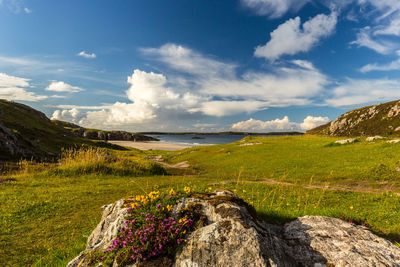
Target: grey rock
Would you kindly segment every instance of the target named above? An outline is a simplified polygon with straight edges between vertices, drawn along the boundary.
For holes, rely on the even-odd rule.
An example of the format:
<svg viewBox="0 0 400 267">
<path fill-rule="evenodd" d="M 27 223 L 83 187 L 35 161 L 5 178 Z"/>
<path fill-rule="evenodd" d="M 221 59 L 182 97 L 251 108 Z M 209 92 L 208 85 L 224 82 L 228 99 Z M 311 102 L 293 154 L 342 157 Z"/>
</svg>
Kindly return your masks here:
<svg viewBox="0 0 400 267">
<path fill-rule="evenodd" d="M 91 234 L 88 239 L 86 249 L 83 251 L 75 258 L 67 264 L 67 267 L 74 267 L 79 265 L 83 267 L 87 265 L 88 258 L 85 256 L 92 252 L 98 250 L 103 250 L 109 247 L 114 239 L 117 237 L 118 232 L 123 226 L 125 222 L 125 217 L 127 214 L 127 210 L 124 206 L 125 200 L 119 200 L 113 204 L 102 206 L 103 212 L 102 217 L 100 222 Z"/>
<path fill-rule="evenodd" d="M 372 141 L 385 139 L 387 138 L 378 135 L 376 136 L 368 137 L 367 136 L 366 141 L 371 142 Z"/>
<path fill-rule="evenodd" d="M 400 266 L 400 249 L 388 241 L 375 235 L 364 227 L 352 224 L 339 219 L 319 216 L 305 216 L 285 225 L 284 228 L 284 236 L 288 243 L 290 248 L 289 253 L 296 261 L 307 266 L 311 266 L 319 263 L 323 265 L 338 266 Z"/>
<path fill-rule="evenodd" d="M 336 144 L 347 144 L 356 142 L 358 140 L 355 138 L 350 138 L 346 139 L 340 140 L 335 141 Z"/>
<path fill-rule="evenodd" d="M 183 198 L 175 205 L 172 211 L 172 216 L 177 216 L 184 211 L 196 212 L 200 218 L 200 225 L 187 237 L 187 241 L 177 252 L 172 262 L 161 264 L 162 260 L 148 266 L 163 266 L 188 267 L 211 266 L 275 266 L 279 267 L 302 266 L 400 266 L 400 249 L 386 240 L 375 235 L 364 227 L 355 225 L 339 219 L 319 216 L 307 216 L 299 218 L 282 226 L 268 224 L 258 219 L 255 210 L 231 192 L 224 190 L 218 190 L 213 193 L 195 195 L 189 198 Z M 103 215 L 101 221 L 89 238 L 86 249 L 68 264 L 67 267 L 87 266 L 87 255 L 98 249 L 106 249 L 110 244 L 123 224 L 126 210 L 123 206 L 124 200 L 103 207 Z M 113 267 L 119 266 L 114 262 Z"/>
</svg>

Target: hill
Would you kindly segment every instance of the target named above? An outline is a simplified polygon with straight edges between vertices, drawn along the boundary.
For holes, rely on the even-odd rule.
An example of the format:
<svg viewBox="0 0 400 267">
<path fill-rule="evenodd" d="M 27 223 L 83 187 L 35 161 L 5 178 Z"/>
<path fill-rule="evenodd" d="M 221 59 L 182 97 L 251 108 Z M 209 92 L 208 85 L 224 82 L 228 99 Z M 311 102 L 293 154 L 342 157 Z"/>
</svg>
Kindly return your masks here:
<svg viewBox="0 0 400 267">
<path fill-rule="evenodd" d="M 324 125 L 322 125 L 306 132 L 308 134 L 312 134 L 336 136 L 371 136 L 375 135 L 390 136 L 400 136 L 400 100 L 389 102 L 377 105 L 369 106 L 358 109 L 352 110 L 340 116 L 336 119 Z"/>
<path fill-rule="evenodd" d="M 53 123 L 47 118 L 45 114 L 26 105 L 10 101 L 0 99 L 0 161 L 9 160 L 16 160 L 21 158 L 39 160 L 49 160 L 53 158 L 60 152 L 63 147 L 69 147 L 73 145 L 94 144 L 88 140 L 85 140 L 74 135 L 70 132 L 59 126 Z"/>
</svg>

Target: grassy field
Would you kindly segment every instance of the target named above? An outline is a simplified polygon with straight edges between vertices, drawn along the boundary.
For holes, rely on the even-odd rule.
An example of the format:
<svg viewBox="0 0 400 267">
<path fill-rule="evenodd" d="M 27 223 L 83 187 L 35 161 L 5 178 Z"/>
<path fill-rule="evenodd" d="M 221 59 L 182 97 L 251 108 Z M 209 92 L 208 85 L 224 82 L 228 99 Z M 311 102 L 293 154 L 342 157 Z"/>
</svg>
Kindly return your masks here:
<svg viewBox="0 0 400 267">
<path fill-rule="evenodd" d="M 248 137 L 243 141 L 231 144 L 193 148 L 175 152 L 152 151 L 144 152 L 135 150 L 125 151 L 107 151 L 96 149 L 80 152 L 67 151 L 57 165 L 30 166 L 26 164 L 20 174 L 0 177 L 3 181 L 0 185 L 0 266 L 63 266 L 84 248 L 88 236 L 101 218 L 101 206 L 131 195 L 140 194 L 154 190 L 182 189 L 186 185 L 197 191 L 211 191 L 217 188 L 231 189 L 255 207 L 261 217 L 270 222 L 283 223 L 302 215 L 327 215 L 363 223 L 375 232 L 394 241 L 400 241 L 400 208 L 399 183 L 400 173 L 396 169 L 399 165 L 400 144 L 387 144 L 384 140 L 369 144 L 363 140 L 354 144 L 338 146 L 332 143 L 337 139 L 321 137 L 302 136 L 298 137 Z M 188 161 L 191 166 L 186 169 L 166 169 L 145 159 L 150 155 L 161 155 L 171 164 Z"/>
</svg>

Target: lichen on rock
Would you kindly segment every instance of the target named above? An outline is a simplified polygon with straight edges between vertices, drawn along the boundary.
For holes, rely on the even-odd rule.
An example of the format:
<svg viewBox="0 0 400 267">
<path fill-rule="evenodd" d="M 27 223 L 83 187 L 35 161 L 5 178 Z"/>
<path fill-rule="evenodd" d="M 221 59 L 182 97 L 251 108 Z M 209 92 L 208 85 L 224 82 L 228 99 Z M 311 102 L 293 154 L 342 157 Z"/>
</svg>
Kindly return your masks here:
<svg viewBox="0 0 400 267">
<path fill-rule="evenodd" d="M 139 262 L 129 266 L 172 266 L 181 267 L 218 266 L 334 266 L 400 266 L 400 249 L 386 240 L 375 235 L 363 226 L 358 226 L 339 219 L 317 216 L 307 216 L 299 218 L 282 226 L 268 224 L 257 218 L 254 208 L 228 190 L 217 190 L 212 193 L 196 194 L 178 199 L 171 212 L 171 216 L 176 216 L 188 213 L 196 213 L 197 226 L 186 238 L 187 242 L 181 245 L 173 257 L 161 257 L 148 262 Z M 67 267 L 87 266 L 89 255 L 98 248 L 105 249 L 113 238 L 118 228 L 122 226 L 126 210 L 123 205 L 124 199 L 104 207 L 102 220 L 89 238 L 86 250 L 68 264 Z M 111 266 L 119 266 L 114 262 Z"/>
</svg>

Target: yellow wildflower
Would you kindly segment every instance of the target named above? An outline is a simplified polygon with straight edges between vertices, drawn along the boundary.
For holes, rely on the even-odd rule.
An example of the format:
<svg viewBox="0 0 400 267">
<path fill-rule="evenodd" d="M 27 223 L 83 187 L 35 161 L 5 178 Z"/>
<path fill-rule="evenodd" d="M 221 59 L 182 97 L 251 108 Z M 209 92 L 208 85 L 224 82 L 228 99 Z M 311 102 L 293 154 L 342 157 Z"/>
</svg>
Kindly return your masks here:
<svg viewBox="0 0 400 267">
<path fill-rule="evenodd" d="M 169 192 L 169 195 L 173 196 L 177 194 L 176 193 L 172 187 Z"/>
<path fill-rule="evenodd" d="M 192 189 L 190 187 L 186 187 L 185 185 L 184 190 L 184 192 L 188 194 L 192 192 Z"/>
<path fill-rule="evenodd" d="M 352 205 L 349 207 L 351 211 L 352 209 L 353 211 L 353 206 Z"/>
</svg>

